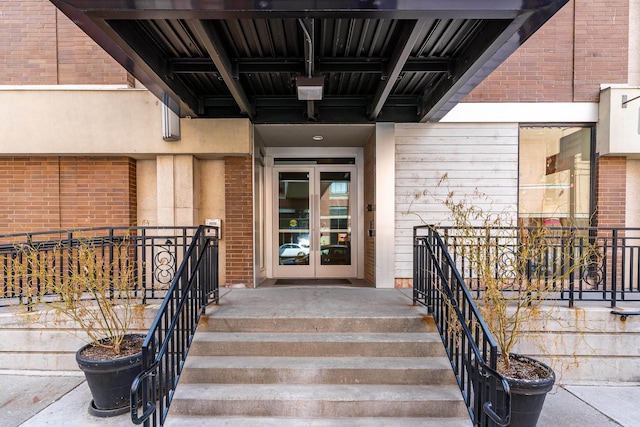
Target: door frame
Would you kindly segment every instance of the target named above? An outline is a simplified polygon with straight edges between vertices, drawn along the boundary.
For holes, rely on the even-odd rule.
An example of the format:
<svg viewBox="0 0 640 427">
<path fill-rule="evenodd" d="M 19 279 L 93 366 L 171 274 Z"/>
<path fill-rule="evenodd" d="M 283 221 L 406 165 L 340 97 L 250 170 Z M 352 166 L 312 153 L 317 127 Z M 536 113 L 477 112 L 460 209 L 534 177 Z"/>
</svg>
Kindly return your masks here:
<svg viewBox="0 0 640 427">
<path fill-rule="evenodd" d="M 279 244 L 279 217 L 278 202 L 273 198 L 273 221 L 271 226 L 274 237 L 272 244 L 273 258 L 272 263 L 275 276 L 285 278 L 315 278 L 356 277 L 358 246 L 351 244 L 351 238 L 358 227 L 357 206 L 357 168 L 356 164 L 336 165 L 306 165 L 274 165 L 272 169 L 272 190 L 275 197 L 278 193 L 279 179 L 275 177 L 281 172 L 306 173 L 308 177 L 309 201 L 309 251 L 308 264 L 300 265 L 280 265 L 277 255 Z M 328 172 L 346 172 L 350 173 L 349 209 L 351 234 L 350 232 L 351 262 L 347 265 L 323 265 L 321 261 L 321 232 L 322 212 L 320 208 L 322 199 L 320 194 L 322 174 Z"/>
<path fill-rule="evenodd" d="M 355 187 L 354 207 L 353 212 L 354 220 L 351 244 L 354 249 L 355 256 L 352 260 L 354 264 L 355 278 L 364 278 L 364 185 L 363 162 L 363 149 L 359 147 L 313 148 L 267 147 L 265 151 L 265 237 L 263 250 L 265 255 L 268 278 L 277 278 L 274 274 L 274 246 L 273 242 L 278 236 L 274 234 L 274 185 L 274 158 L 341 158 L 350 157 L 355 159 L 355 175 L 354 179 Z"/>
</svg>

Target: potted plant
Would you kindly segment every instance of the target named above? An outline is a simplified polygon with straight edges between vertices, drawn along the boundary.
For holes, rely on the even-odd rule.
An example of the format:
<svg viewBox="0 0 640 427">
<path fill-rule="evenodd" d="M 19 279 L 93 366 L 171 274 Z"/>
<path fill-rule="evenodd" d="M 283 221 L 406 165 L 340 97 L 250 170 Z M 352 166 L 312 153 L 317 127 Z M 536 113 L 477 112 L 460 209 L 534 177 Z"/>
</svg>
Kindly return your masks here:
<svg viewBox="0 0 640 427">
<path fill-rule="evenodd" d="M 136 375 L 142 371 L 141 346 L 145 336 L 131 333 L 134 328 L 141 326 L 143 307 L 136 293 L 137 286 L 132 246 L 128 236 L 109 239 L 97 238 L 84 238 L 58 242 L 16 244 L 14 254 L 5 264 L 5 277 L 14 290 L 14 294 L 20 295 L 19 305 L 28 311 L 28 319 L 35 322 L 58 322 L 62 320 L 70 321 L 82 332 L 88 343 L 76 352 L 76 361 L 85 374 L 93 398 L 88 410 L 93 415 L 106 417 L 128 412 L 130 404 L 130 387 Z"/>
<path fill-rule="evenodd" d="M 453 254 L 464 281 L 473 294 L 486 324 L 498 345 L 500 354 L 496 362 L 498 372 L 509 382 L 511 393 L 511 427 L 535 427 L 544 403 L 546 393 L 552 389 L 555 379 L 554 371 L 547 365 L 530 357 L 514 353 L 513 349 L 524 338 L 524 325 L 550 312 L 541 305 L 549 301 L 549 296 L 564 286 L 575 271 L 597 261 L 599 256 L 595 246 L 588 244 L 579 250 L 574 246 L 576 229 L 551 228 L 544 225 L 529 227 L 517 226 L 512 212 L 491 210 L 492 202 L 490 198 L 476 190 L 472 195 L 458 195 L 447 189 L 445 200 L 436 200 L 448 209 L 450 221 L 444 239 L 453 249 Z M 448 182 L 445 174 L 439 185 Z M 442 224 L 434 227 L 442 232 Z"/>
</svg>

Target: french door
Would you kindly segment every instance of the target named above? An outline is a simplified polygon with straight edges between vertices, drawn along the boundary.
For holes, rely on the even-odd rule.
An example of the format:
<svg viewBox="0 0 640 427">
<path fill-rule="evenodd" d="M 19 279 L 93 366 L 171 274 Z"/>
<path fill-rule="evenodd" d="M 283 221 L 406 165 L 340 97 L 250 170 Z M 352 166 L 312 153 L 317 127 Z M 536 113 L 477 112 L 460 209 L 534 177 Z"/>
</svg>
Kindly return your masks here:
<svg viewBox="0 0 640 427">
<path fill-rule="evenodd" d="M 356 245 L 352 245 L 352 232 L 357 229 L 356 225 L 357 217 L 355 213 L 356 167 L 348 165 L 331 166 L 325 165 L 314 166 L 276 166 L 273 170 L 274 193 L 273 255 L 274 277 L 320 278 L 325 277 L 355 277 L 357 262 Z"/>
</svg>

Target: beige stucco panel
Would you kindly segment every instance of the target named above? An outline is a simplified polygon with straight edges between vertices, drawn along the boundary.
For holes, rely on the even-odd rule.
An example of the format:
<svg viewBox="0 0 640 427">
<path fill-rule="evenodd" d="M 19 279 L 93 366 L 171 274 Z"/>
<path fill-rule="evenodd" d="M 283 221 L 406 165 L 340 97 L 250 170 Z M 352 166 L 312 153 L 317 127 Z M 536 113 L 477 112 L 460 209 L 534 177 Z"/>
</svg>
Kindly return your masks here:
<svg viewBox="0 0 640 427">
<path fill-rule="evenodd" d="M 145 226 L 168 225 L 197 225 L 204 224 L 206 219 L 225 219 L 225 160 L 195 160 L 189 156 L 181 156 L 177 159 L 173 156 L 160 156 L 155 160 L 137 160 L 138 204 L 138 224 Z M 173 168 L 176 164 L 190 168 L 192 163 L 193 169 L 193 182 L 182 182 L 182 184 L 173 181 Z M 174 200 L 174 190 L 178 193 L 184 190 L 181 186 L 188 187 L 187 198 L 181 201 Z M 223 236 L 219 247 L 221 260 L 225 260 L 225 241 Z M 221 262 L 219 266 L 221 283 L 225 283 L 225 263 Z M 194 206 L 181 206 L 190 203 Z M 179 181 L 184 179 L 183 175 Z"/>
<path fill-rule="evenodd" d="M 148 91 L 136 89 L 106 89 L 94 90 L 90 87 L 82 89 L 24 89 L 0 87 L 0 116 L 7 119 L 0 121 L 0 151 L 5 155 L 75 155 L 123 155 L 142 158 L 162 154 L 191 154 L 197 157 L 218 157 L 228 155 L 249 155 L 252 151 L 252 123 L 247 119 L 181 119 L 181 139 L 177 141 L 166 141 L 162 140 L 161 102 Z"/>
<path fill-rule="evenodd" d="M 156 166 L 156 161 L 152 160 L 138 160 L 136 164 L 137 170 L 137 224 L 143 226 L 154 226 L 158 224 L 157 211 L 157 196 L 156 177 L 157 173 Z"/>
<path fill-rule="evenodd" d="M 611 87 L 602 90 L 600 95 L 599 114 L 596 143 L 599 155 L 608 155 L 640 157 L 640 87 L 615 88 Z M 628 102 L 623 106 L 624 95 Z"/>
<path fill-rule="evenodd" d="M 627 169 L 626 186 L 627 190 L 626 195 L 626 226 L 636 228 L 640 227 L 640 195 L 637 190 L 640 186 L 640 160 L 634 159 L 629 159 L 627 162 Z M 636 236 L 640 233 L 635 232 Z"/>
</svg>

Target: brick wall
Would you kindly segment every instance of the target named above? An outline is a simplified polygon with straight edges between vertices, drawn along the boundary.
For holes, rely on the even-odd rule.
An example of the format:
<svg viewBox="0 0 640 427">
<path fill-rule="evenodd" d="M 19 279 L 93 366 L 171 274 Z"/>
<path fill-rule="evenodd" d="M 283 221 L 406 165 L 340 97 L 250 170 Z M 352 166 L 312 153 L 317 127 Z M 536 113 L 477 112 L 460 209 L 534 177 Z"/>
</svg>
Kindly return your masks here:
<svg viewBox="0 0 640 427">
<path fill-rule="evenodd" d="M 223 238 L 226 249 L 226 280 L 227 284 L 243 283 L 249 287 L 253 286 L 253 269 L 254 265 L 253 258 L 254 254 L 253 245 L 253 230 L 252 161 L 251 157 L 225 157 L 225 218 L 223 226 Z"/>
<path fill-rule="evenodd" d="M 63 14 L 58 11 L 58 24 L 57 28 L 58 44 L 58 84 L 128 84 L 128 77 L 126 71 L 99 46 Z"/>
<path fill-rule="evenodd" d="M 611 248 L 616 244 L 619 248 L 617 252 L 616 274 L 616 283 L 622 283 L 625 268 L 622 264 L 623 254 L 621 249 L 624 245 L 625 231 L 618 231 L 618 240 L 614 242 L 611 230 L 601 230 L 606 227 L 625 227 L 626 223 L 626 157 L 597 157 L 596 162 L 596 225 L 600 228 L 597 233 L 600 243 Z M 609 253 L 605 260 L 604 269 L 608 276 L 613 276 L 614 269 L 613 260 L 613 249 L 608 249 Z M 612 281 L 612 277 L 606 277 L 605 282 Z M 610 284 L 604 284 L 608 288 Z"/>
<path fill-rule="evenodd" d="M 0 74 L 0 84 L 57 84 L 56 45 L 56 8 L 46 0 L 3 0 L 0 10 L 0 62 L 4 70 Z"/>
<path fill-rule="evenodd" d="M 34 231 L 77 228 L 92 226 L 123 226 L 136 225 L 136 175 L 135 160 L 127 158 L 39 157 L 9 157 L 0 159 L 0 200 L 5 201 L 0 207 L 0 234 Z"/>
<path fill-rule="evenodd" d="M 463 100 L 467 102 L 534 102 L 538 101 L 555 102 L 598 102 L 600 83 L 627 83 L 629 10 L 628 0 L 571 0 L 560 11 L 501 65 L 482 83 Z"/>
<path fill-rule="evenodd" d="M 597 209 L 596 216 L 597 226 L 602 227 L 624 227 L 626 215 L 626 158 L 622 157 L 598 157 L 596 164 L 596 197 Z"/>
<path fill-rule="evenodd" d="M 57 157 L 48 157 L 44 158 L 0 158 L 0 198 L 3 202 L 0 206 L 0 234 L 59 229 L 60 223 L 59 164 Z"/>
<path fill-rule="evenodd" d="M 364 227 L 365 232 L 364 247 L 364 277 L 367 282 L 373 285 L 376 279 L 375 264 L 375 207 L 376 203 L 375 194 L 375 168 L 376 164 L 375 153 L 375 138 L 373 135 L 367 142 L 364 148 L 364 202 L 365 206 L 364 217 Z M 368 230 L 374 230 L 373 236 L 369 236 Z M 374 209 L 366 209 L 369 205 Z"/>
<path fill-rule="evenodd" d="M 2 0 L 0 8 L 0 62 L 3 66 L 3 71 L 0 75 L 0 84 L 26 85 L 31 84 L 49 85 L 62 84 L 127 84 L 127 72 L 110 57 L 63 14 L 56 9 L 48 0 Z"/>
</svg>

